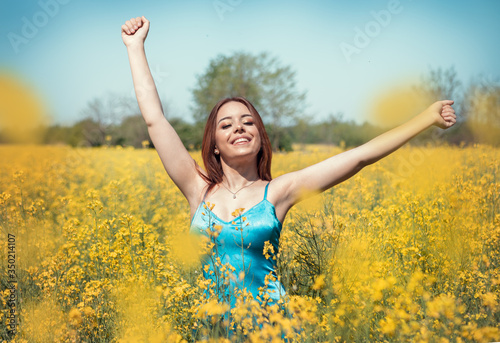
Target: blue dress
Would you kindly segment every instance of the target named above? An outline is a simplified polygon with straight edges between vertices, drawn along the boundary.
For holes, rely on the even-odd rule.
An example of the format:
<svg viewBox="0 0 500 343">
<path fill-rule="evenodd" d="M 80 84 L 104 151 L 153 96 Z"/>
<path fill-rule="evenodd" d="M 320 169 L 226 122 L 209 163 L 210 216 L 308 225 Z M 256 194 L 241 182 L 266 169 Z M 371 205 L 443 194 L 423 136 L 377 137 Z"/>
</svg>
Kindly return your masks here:
<svg viewBox="0 0 500 343">
<path fill-rule="evenodd" d="M 205 278 L 211 280 L 210 287 L 216 291 L 211 293 L 217 295 L 220 301 L 228 303 L 232 309 L 235 305 L 236 299 L 235 293 L 245 288 L 260 303 L 272 304 L 277 302 L 286 295 L 284 288 L 277 278 L 276 271 L 276 254 L 278 253 L 279 241 L 282 225 L 277 218 L 274 205 L 267 200 L 269 182 L 265 188 L 263 200 L 251 208 L 242 213 L 229 222 L 223 220 L 213 213 L 203 199 L 192 219 L 190 231 L 194 234 L 201 234 L 209 237 L 213 244 L 211 255 L 204 258 L 203 262 Z"/>
</svg>

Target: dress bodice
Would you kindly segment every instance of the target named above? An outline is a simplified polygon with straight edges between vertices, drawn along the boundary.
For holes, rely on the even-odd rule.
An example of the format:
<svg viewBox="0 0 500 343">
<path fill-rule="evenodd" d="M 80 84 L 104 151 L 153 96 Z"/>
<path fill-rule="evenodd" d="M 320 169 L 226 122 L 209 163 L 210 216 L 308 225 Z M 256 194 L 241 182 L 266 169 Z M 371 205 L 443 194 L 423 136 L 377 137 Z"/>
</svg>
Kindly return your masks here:
<svg viewBox="0 0 500 343">
<path fill-rule="evenodd" d="M 281 222 L 277 219 L 274 205 L 267 200 L 268 183 L 265 188 L 263 200 L 251 208 L 238 215 L 230 222 L 220 219 L 203 200 L 199 206 L 192 219 L 190 231 L 194 234 L 201 234 L 209 237 L 213 244 L 212 255 L 204 257 L 204 274 L 206 278 L 211 280 L 211 286 L 216 287 L 219 297 L 226 300 L 233 308 L 235 299 L 234 294 L 235 287 L 241 290 L 245 288 L 251 293 L 254 299 L 261 300 L 268 298 L 268 302 L 275 302 L 286 293 L 277 278 L 276 271 L 276 254 L 278 253 L 279 241 L 282 226 Z M 229 268 L 221 268 L 225 265 L 230 265 L 229 281 L 224 281 L 219 275 Z"/>
</svg>

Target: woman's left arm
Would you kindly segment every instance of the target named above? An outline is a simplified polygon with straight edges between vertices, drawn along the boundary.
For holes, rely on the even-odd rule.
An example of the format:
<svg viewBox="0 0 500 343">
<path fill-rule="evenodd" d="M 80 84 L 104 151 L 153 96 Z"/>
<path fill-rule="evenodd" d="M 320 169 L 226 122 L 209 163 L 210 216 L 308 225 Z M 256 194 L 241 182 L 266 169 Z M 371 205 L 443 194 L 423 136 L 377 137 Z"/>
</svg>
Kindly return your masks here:
<svg viewBox="0 0 500 343">
<path fill-rule="evenodd" d="M 385 133 L 358 147 L 361 167 L 363 167 L 374 163 L 393 152 L 417 135 L 433 125 L 446 129 L 455 124 L 456 120 L 455 110 L 451 107 L 453 100 L 445 100 L 443 101 L 437 101 L 424 111 L 407 122 Z"/>
<path fill-rule="evenodd" d="M 283 175 L 275 180 L 282 185 L 283 195 L 279 202 L 284 206 L 289 208 L 299 201 L 305 194 L 321 192 L 326 190 L 341 182 L 346 180 L 354 175 L 366 166 L 374 163 L 398 149 L 412 138 L 433 125 L 445 129 L 454 125 L 456 121 L 455 110 L 451 107 L 453 100 L 444 100 L 436 102 L 418 115 L 407 122 L 395 128 L 380 135 L 359 147 L 341 153 L 304 169 Z"/>
</svg>

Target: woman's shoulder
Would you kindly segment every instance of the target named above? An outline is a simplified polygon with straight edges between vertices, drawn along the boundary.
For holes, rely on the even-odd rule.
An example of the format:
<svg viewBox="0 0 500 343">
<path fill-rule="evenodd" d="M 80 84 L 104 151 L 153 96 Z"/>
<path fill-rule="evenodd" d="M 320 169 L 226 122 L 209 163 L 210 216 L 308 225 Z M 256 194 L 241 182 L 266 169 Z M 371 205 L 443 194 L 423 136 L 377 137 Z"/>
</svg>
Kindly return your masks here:
<svg viewBox="0 0 500 343">
<path fill-rule="evenodd" d="M 291 173 L 283 174 L 271 180 L 268 187 L 268 196 L 273 200 L 275 200 L 270 202 L 276 203 L 281 202 L 282 198 L 287 196 L 288 192 L 293 184 L 293 172 Z"/>
<path fill-rule="evenodd" d="M 281 175 L 271 180 L 270 185 L 269 187 L 273 187 L 279 189 L 287 188 L 293 183 L 295 176 L 296 172 L 290 172 Z"/>
<path fill-rule="evenodd" d="M 290 191 L 294 186 L 294 180 L 293 173 L 289 173 L 278 176 L 269 183 L 267 200 L 274 205 L 277 219 L 282 223 L 283 223 L 286 215 L 291 206 L 293 205 L 290 201 Z"/>
<path fill-rule="evenodd" d="M 209 191 L 209 183 L 204 180 L 201 180 L 203 181 L 197 183 L 195 190 L 189 197 L 187 195 L 186 197 L 190 206 L 191 217 L 192 216 L 193 216 L 197 209 L 205 199 Z"/>
</svg>

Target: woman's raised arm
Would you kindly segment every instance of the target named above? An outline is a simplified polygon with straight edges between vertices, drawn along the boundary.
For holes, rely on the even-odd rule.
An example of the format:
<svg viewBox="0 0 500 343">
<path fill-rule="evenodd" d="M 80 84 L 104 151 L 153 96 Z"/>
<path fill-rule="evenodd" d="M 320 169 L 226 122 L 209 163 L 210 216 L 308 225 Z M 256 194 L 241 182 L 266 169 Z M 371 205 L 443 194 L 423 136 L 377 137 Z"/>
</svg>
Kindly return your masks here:
<svg viewBox="0 0 500 343">
<path fill-rule="evenodd" d="M 198 172 L 194 161 L 185 148 L 178 135 L 165 117 L 157 91 L 145 54 L 144 43 L 149 30 L 149 21 L 143 16 L 128 20 L 121 28 L 122 39 L 127 49 L 132 75 L 134 87 L 139 107 L 148 128 L 149 135 L 168 174 L 191 204 L 197 203 L 199 195 L 205 184 Z"/>
<path fill-rule="evenodd" d="M 343 181 L 347 180 L 366 166 L 374 163 L 393 152 L 417 135 L 434 124 L 443 129 L 451 127 L 456 121 L 455 111 L 451 106 L 454 102 L 450 100 L 437 101 L 424 111 L 409 121 L 381 135 L 358 147 L 339 154 L 304 169 L 281 176 L 274 181 L 284 196 L 276 202 L 282 207 L 281 211 L 285 211 L 299 201 L 304 194 L 313 193 L 324 191 Z"/>
</svg>

